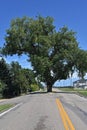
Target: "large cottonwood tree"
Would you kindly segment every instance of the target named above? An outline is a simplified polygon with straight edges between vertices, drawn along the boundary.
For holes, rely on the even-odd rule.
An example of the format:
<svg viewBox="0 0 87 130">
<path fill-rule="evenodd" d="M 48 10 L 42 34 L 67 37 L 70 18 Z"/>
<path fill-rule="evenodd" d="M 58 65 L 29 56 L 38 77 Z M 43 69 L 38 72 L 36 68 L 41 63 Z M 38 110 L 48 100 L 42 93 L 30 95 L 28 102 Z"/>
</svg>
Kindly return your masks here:
<svg viewBox="0 0 87 130">
<path fill-rule="evenodd" d="M 77 66 L 77 56 L 80 60 L 80 57 L 78 56 L 80 48 L 78 47 L 78 43 L 74 32 L 66 27 L 65 26 L 58 30 L 57 32 L 53 22 L 53 18 L 49 17 L 46 17 L 44 18 L 40 16 L 39 15 L 36 19 L 32 18 L 25 17 L 21 18 L 17 18 L 11 21 L 11 25 L 9 29 L 7 31 L 5 38 L 6 43 L 4 45 L 3 49 L 3 53 L 6 55 L 12 55 L 16 54 L 20 55 L 25 54 L 30 58 L 28 60 L 31 62 L 33 69 L 40 81 L 44 82 L 47 86 L 47 90 L 48 92 L 52 91 L 52 87 L 54 83 L 58 80 L 65 79 L 69 77 L 70 73 L 73 74 L 74 70 L 79 69 L 80 69 L 79 64 Z M 87 60 L 86 56 L 85 59 L 86 60 Z"/>
</svg>

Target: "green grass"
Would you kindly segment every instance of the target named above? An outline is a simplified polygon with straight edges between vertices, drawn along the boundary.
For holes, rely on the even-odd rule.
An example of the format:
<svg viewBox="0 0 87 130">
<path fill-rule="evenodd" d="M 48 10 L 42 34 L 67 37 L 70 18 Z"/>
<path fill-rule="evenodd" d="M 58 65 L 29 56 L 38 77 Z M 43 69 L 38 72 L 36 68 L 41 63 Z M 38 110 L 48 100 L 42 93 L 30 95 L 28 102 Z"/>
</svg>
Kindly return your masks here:
<svg viewBox="0 0 87 130">
<path fill-rule="evenodd" d="M 83 90 L 85 91 L 79 91 L 77 92 L 83 96 L 87 97 L 87 90 Z"/>
<path fill-rule="evenodd" d="M 2 112 L 9 109 L 10 108 L 14 106 L 13 104 L 2 104 L 4 105 L 0 105 L 0 112 Z"/>
<path fill-rule="evenodd" d="M 57 88 L 63 91 L 77 91 L 73 88 L 65 88 L 67 87 L 64 88 L 60 87 L 62 88 Z"/>
<path fill-rule="evenodd" d="M 86 97 L 87 97 L 87 90 L 80 89 L 68 88 L 58 88 L 61 90 L 67 92 L 74 92 Z"/>
</svg>

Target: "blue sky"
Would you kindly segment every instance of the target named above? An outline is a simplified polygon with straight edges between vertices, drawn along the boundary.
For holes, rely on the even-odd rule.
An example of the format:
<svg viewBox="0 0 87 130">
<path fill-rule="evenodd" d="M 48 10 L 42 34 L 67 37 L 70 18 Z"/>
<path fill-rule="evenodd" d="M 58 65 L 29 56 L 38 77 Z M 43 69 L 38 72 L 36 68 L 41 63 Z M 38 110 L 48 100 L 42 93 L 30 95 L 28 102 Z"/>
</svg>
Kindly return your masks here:
<svg viewBox="0 0 87 130">
<path fill-rule="evenodd" d="M 73 31 L 77 32 L 77 34 L 76 36 L 79 43 L 79 46 L 83 49 L 87 50 L 87 35 L 86 37 L 87 31 L 86 25 L 87 23 L 87 0 L 0 0 L 0 47 L 2 47 L 5 41 L 4 42 L 4 38 L 6 34 L 6 28 L 7 30 L 10 26 L 10 23 L 12 19 L 19 17 L 27 16 L 35 18 L 36 16 L 40 14 L 41 15 L 44 17 L 46 16 L 50 16 L 54 18 L 54 25 L 56 26 L 56 30 L 57 30 L 63 26 L 65 25 L 69 27 L 68 28 L 73 30 Z M 26 68 L 27 67 L 31 67 L 31 66 L 26 60 L 27 57 L 25 56 L 20 57 L 20 58 L 16 56 L 12 56 L 14 57 L 7 57 L 6 60 L 9 64 L 12 60 L 16 61 L 20 61 L 19 62 L 22 66 Z"/>
</svg>

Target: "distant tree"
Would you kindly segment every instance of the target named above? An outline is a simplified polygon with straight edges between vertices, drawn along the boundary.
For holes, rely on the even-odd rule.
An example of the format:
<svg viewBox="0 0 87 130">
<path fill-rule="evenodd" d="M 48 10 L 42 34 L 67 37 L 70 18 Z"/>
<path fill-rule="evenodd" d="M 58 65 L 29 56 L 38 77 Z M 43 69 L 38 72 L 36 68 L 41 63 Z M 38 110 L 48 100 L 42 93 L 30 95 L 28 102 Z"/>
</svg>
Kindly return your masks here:
<svg viewBox="0 0 87 130">
<path fill-rule="evenodd" d="M 19 18 L 12 20 L 10 28 L 7 30 L 7 34 L 5 38 L 6 42 L 3 48 L 3 54 L 7 55 L 11 55 L 15 54 L 22 55 L 23 53 L 29 56 L 29 61 L 30 61 L 33 67 L 33 69 L 40 81 L 44 82 L 47 86 L 47 90 L 48 92 L 52 91 L 52 87 L 54 83 L 58 80 L 65 79 L 69 77 L 70 71 L 73 75 L 75 69 L 79 70 L 79 72 L 83 73 L 83 71 L 85 72 L 87 71 L 85 67 L 84 70 L 80 68 L 80 58 L 82 57 L 79 57 L 80 49 L 78 46 L 78 43 L 75 36 L 75 32 L 74 32 L 66 27 L 65 26 L 61 28 L 58 32 L 55 30 L 55 26 L 53 24 L 53 18 L 49 17 L 44 18 L 40 16 L 39 15 L 36 19 L 24 17 L 23 18 Z M 87 61 L 87 57 L 82 54 L 84 60 Z M 85 50 L 84 53 L 85 54 L 86 54 Z M 78 56 L 78 61 L 77 59 Z"/>
<path fill-rule="evenodd" d="M 4 59 L 2 58 L 0 61 L 0 79 L 6 82 L 8 81 L 8 77 L 9 71 L 8 67 Z"/>
<path fill-rule="evenodd" d="M 35 77 L 35 76 L 32 70 L 28 69 L 25 69 L 20 66 L 18 62 L 12 62 L 11 65 L 11 70 L 10 68 L 12 75 L 12 82 L 14 86 L 15 89 L 16 87 L 15 92 L 15 93 L 17 96 L 19 92 L 20 95 L 21 93 L 25 93 L 29 90 L 31 90 L 31 84 L 36 84 Z"/>
<path fill-rule="evenodd" d="M 4 89 L 7 85 L 1 80 L 0 81 L 0 97 L 3 97 L 3 91 Z"/>
<path fill-rule="evenodd" d="M 31 84 L 36 83 L 35 76 L 34 72 L 30 69 L 27 69 L 23 68 L 22 71 L 26 77 L 27 81 L 28 79 L 29 84 Z"/>
<path fill-rule="evenodd" d="M 27 82 L 27 90 L 29 91 L 33 91 L 31 88 L 31 84 L 37 84 L 36 80 L 35 79 L 35 75 L 33 71 L 29 69 L 22 69 L 22 73 L 25 75 Z"/>
<path fill-rule="evenodd" d="M 0 80 L 3 82 L 4 86 L 2 84 L 3 89 L 2 90 L 2 94 L 4 97 L 8 97 L 12 96 L 12 88 L 11 75 L 9 66 L 5 61 L 3 58 L 0 60 Z"/>
<path fill-rule="evenodd" d="M 21 87 L 22 83 L 20 81 L 21 72 L 20 74 L 22 67 L 21 69 L 21 64 L 20 66 L 18 62 L 12 62 L 10 65 L 10 69 L 12 77 L 12 79 L 11 79 L 14 93 L 14 96 L 17 96 L 21 94 Z"/>
</svg>

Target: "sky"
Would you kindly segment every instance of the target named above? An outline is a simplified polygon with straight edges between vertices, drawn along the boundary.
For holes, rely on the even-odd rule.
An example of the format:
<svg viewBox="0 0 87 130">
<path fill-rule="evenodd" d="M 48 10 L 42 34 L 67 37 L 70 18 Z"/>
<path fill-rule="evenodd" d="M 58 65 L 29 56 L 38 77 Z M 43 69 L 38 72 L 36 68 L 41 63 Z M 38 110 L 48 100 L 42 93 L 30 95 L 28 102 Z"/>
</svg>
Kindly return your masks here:
<svg viewBox="0 0 87 130">
<path fill-rule="evenodd" d="M 77 41 L 79 42 L 79 47 L 85 50 L 87 50 L 87 35 L 86 37 L 87 31 L 87 26 L 86 28 L 87 22 L 87 0 L 0 0 L 0 47 L 4 47 L 3 46 L 5 42 L 4 38 L 6 34 L 6 30 L 10 27 L 11 20 L 19 17 L 21 18 L 24 16 L 26 16 L 34 18 L 38 15 L 40 15 L 44 17 L 49 16 L 53 17 L 54 19 L 54 24 L 57 30 L 65 25 L 68 26 L 69 29 L 71 29 L 76 32 Z M 12 61 L 19 61 L 19 62 L 22 66 L 23 67 L 28 68 L 26 67 L 31 68 L 31 64 L 26 61 L 27 58 L 28 57 L 23 55 L 22 57 L 13 56 L 13 57 L 8 56 L 6 59 L 6 62 L 9 63 Z"/>
</svg>

